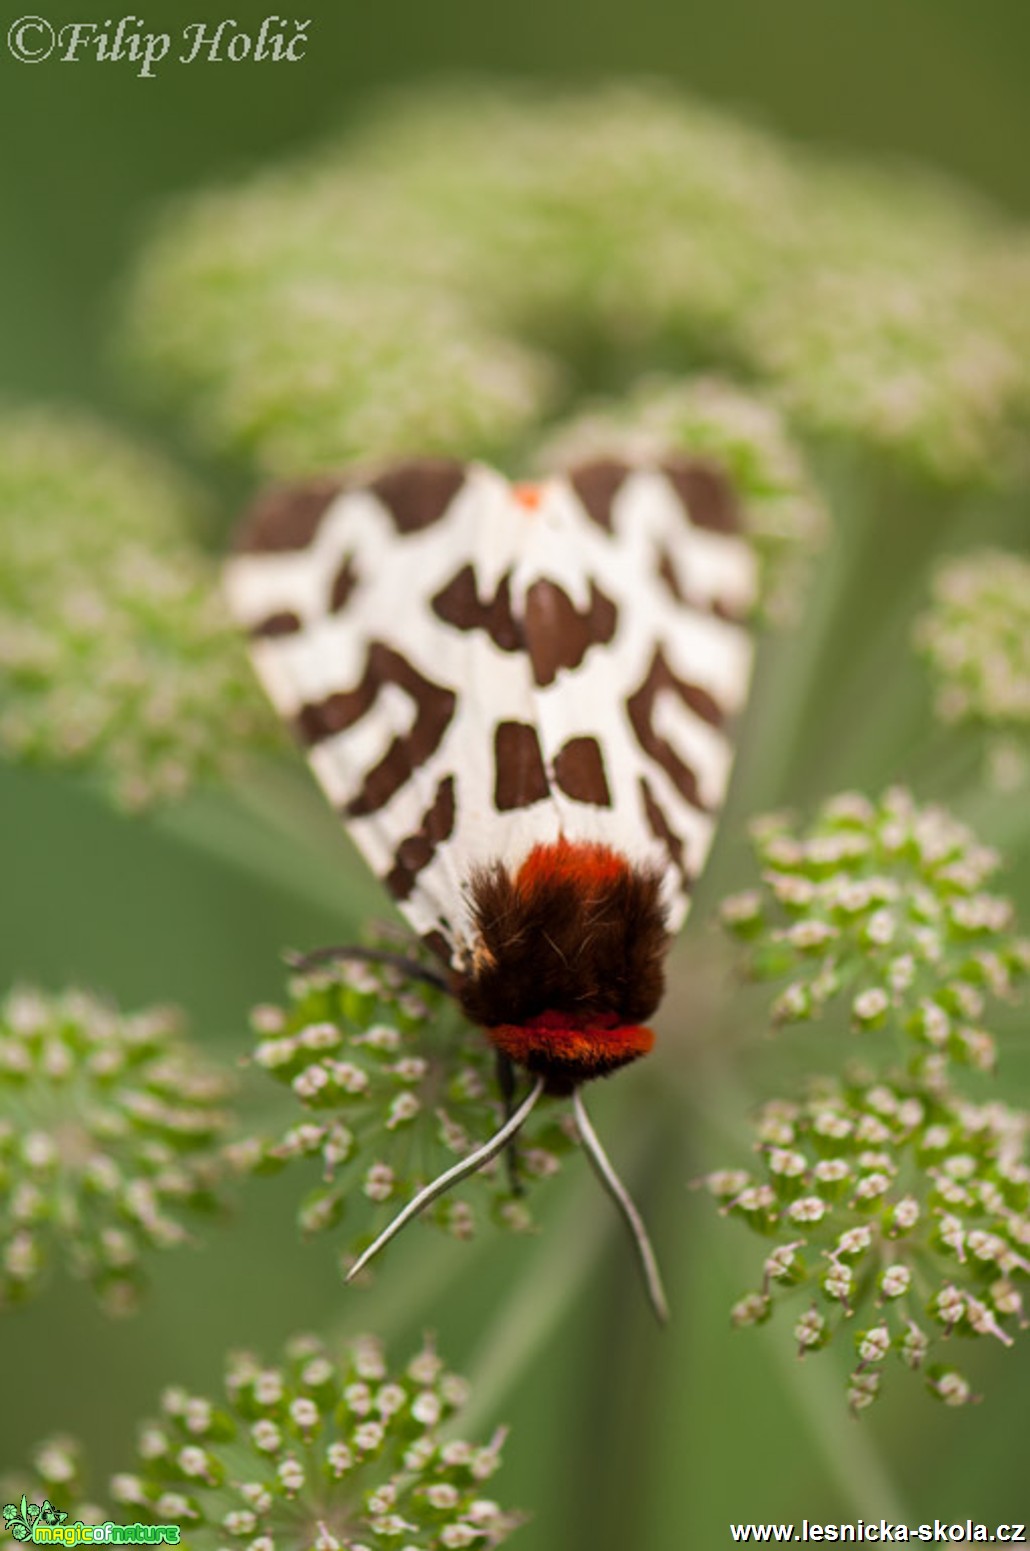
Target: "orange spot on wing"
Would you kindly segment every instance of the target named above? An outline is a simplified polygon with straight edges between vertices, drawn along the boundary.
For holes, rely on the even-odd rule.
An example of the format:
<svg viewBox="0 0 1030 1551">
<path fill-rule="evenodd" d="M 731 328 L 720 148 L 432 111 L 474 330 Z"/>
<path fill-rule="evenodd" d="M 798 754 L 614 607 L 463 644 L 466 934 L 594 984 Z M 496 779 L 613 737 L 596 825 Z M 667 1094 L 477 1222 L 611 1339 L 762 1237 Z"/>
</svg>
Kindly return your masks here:
<svg viewBox="0 0 1030 1551">
<path fill-rule="evenodd" d="M 517 483 L 512 486 L 512 493 L 516 502 L 528 511 L 538 510 L 543 498 L 542 486 L 534 483 Z"/>
</svg>

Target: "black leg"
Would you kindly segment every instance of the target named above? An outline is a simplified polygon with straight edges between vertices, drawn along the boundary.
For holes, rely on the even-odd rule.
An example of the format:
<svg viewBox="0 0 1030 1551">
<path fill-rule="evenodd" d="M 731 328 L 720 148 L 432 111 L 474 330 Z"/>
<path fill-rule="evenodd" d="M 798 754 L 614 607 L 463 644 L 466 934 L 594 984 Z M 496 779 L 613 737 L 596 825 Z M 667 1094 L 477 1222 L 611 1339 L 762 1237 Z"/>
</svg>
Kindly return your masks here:
<svg viewBox="0 0 1030 1551">
<path fill-rule="evenodd" d="M 336 946 L 317 949 L 304 954 L 286 953 L 283 958 L 290 968 L 302 972 L 320 965 L 338 962 L 362 962 L 374 964 L 385 964 L 400 970 L 411 979 L 423 982 L 448 994 L 453 994 L 451 984 L 443 974 L 401 953 L 359 946 Z"/>
<path fill-rule="evenodd" d="M 511 1059 L 502 1051 L 498 1050 L 496 1054 L 496 1069 L 506 1122 L 510 1119 L 514 1111 L 514 1103 L 516 1088 L 516 1071 Z M 524 1195 L 524 1188 L 519 1172 L 517 1142 L 516 1136 L 512 1136 L 505 1149 L 506 1165 L 512 1194 L 518 1197 Z"/>
</svg>

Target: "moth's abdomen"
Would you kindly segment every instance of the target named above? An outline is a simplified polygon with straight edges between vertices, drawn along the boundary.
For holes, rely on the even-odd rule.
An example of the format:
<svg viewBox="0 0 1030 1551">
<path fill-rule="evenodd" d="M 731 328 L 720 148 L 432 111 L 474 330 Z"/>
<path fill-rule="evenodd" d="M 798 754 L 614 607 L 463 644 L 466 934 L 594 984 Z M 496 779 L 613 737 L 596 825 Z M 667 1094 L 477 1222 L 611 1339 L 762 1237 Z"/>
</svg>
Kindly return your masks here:
<svg viewBox="0 0 1030 1551">
<path fill-rule="evenodd" d="M 612 1071 L 650 1050 L 654 1037 L 644 1023 L 659 1005 L 664 986 L 664 963 L 668 937 L 659 870 L 634 864 L 609 845 L 561 839 L 534 847 L 514 873 L 500 863 L 477 870 L 470 881 L 474 935 L 468 969 L 458 978 L 457 995 L 464 1011 L 515 1062 L 546 1077 L 552 1087 L 565 1087 Z"/>
</svg>

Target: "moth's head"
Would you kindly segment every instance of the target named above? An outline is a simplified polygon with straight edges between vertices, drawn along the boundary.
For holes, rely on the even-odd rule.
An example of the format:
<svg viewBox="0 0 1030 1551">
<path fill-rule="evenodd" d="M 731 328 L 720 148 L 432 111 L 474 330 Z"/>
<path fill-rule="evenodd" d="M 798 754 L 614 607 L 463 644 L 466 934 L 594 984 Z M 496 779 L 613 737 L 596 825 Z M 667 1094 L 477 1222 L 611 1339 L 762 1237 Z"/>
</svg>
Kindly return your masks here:
<svg viewBox="0 0 1030 1551">
<path fill-rule="evenodd" d="M 645 1025 L 621 1024 L 611 1015 L 588 1018 L 585 1022 L 568 1013 L 544 1012 L 522 1024 L 503 1024 L 487 1028 L 486 1032 L 492 1043 L 512 1062 L 545 1079 L 547 1091 L 556 1094 L 567 1094 L 584 1082 L 607 1075 L 650 1051 L 654 1042 L 653 1030 Z"/>
</svg>

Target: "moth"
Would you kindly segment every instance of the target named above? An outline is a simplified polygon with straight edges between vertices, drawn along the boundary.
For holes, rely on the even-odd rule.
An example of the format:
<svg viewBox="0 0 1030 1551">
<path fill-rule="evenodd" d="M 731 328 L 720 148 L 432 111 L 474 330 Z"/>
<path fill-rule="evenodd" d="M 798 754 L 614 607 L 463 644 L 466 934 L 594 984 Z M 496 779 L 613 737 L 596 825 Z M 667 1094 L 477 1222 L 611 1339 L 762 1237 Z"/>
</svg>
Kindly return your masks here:
<svg viewBox="0 0 1030 1551">
<path fill-rule="evenodd" d="M 318 782 L 411 927 L 440 964 L 440 979 L 496 1049 L 510 1113 L 496 1135 L 418 1194 L 356 1263 L 353 1276 L 418 1210 L 504 1149 L 544 1094 L 571 1096 L 580 1142 L 631 1230 L 652 1304 L 665 1317 L 661 1277 L 643 1221 L 597 1139 L 582 1103 L 581 1086 L 644 1055 L 654 1044 L 649 1021 L 663 995 L 665 955 L 705 861 L 732 767 L 731 721 L 746 700 L 753 653 L 746 623 L 756 597 L 756 569 L 732 487 L 719 468 L 703 459 L 677 456 L 651 461 L 596 459 L 534 484 L 513 483 L 487 466 L 441 458 L 408 459 L 367 475 L 321 477 L 269 491 L 244 521 L 225 577 L 231 612 L 248 634 L 253 662 L 271 700 L 299 737 Z M 527 1095 L 512 1108 L 517 1068 L 531 1079 Z"/>
</svg>

